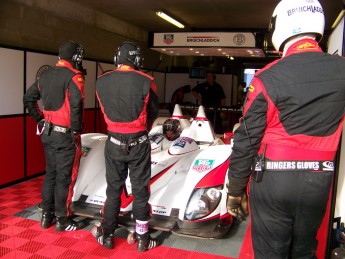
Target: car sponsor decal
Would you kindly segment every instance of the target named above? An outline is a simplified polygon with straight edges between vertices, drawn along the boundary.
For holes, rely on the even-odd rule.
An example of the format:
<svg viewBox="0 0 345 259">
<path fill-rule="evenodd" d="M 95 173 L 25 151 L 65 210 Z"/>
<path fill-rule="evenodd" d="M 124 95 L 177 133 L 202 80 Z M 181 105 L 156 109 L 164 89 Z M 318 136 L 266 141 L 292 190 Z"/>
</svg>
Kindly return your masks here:
<svg viewBox="0 0 345 259">
<path fill-rule="evenodd" d="M 173 146 L 178 146 L 182 148 L 185 147 L 186 143 L 192 144 L 191 143 L 194 141 L 190 138 L 186 137 L 181 137 L 177 139 L 173 142 Z"/>
<path fill-rule="evenodd" d="M 203 172 L 209 170 L 213 167 L 214 163 L 215 160 L 205 159 L 197 159 L 192 167 L 193 170 L 199 172 Z"/>
<path fill-rule="evenodd" d="M 151 141 L 156 143 L 157 144 L 158 144 L 164 140 L 164 137 L 160 134 L 156 134 L 150 137 L 150 139 Z"/>
<path fill-rule="evenodd" d="M 105 201 L 106 198 L 102 196 L 98 195 L 91 195 L 93 196 L 88 196 L 86 203 L 87 202 L 95 204 L 102 205 L 103 205 Z"/>
<path fill-rule="evenodd" d="M 167 162 L 163 161 L 164 162 L 152 161 L 151 162 L 152 167 L 153 166 L 166 167 L 167 166 Z"/>
<path fill-rule="evenodd" d="M 162 215 L 168 215 L 168 211 L 166 207 L 161 205 L 155 205 L 151 204 L 152 212 L 153 214 Z"/>
<path fill-rule="evenodd" d="M 87 157 L 89 153 L 92 149 L 91 147 L 86 146 L 82 146 L 81 151 L 82 152 L 81 155 L 83 157 Z"/>
</svg>

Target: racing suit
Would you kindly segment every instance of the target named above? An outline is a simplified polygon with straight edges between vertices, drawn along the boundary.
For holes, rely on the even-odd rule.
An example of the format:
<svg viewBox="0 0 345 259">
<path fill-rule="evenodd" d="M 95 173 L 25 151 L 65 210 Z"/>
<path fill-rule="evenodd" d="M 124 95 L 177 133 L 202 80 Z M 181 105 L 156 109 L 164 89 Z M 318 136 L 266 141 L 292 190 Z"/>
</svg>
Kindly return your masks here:
<svg viewBox="0 0 345 259">
<path fill-rule="evenodd" d="M 151 147 L 147 134 L 147 124 L 148 120 L 154 120 L 158 114 L 158 98 L 156 94 L 156 87 L 152 77 L 127 65 L 122 64 L 116 69 L 102 75 L 97 79 L 96 86 L 96 94 L 107 125 L 108 137 L 105 147 L 105 155 L 107 188 L 106 192 L 107 198 L 103 209 L 104 219 L 102 226 L 104 230 L 105 236 L 113 233 L 117 226 L 118 222 L 117 217 L 120 211 L 121 201 L 121 196 L 128 173 L 129 174 L 132 187 L 131 191 L 134 198 L 133 205 L 133 214 L 135 220 L 147 221 L 150 217 L 150 208 L 148 202 L 150 195 L 148 186 L 151 176 Z M 128 189 L 126 194 L 130 194 Z"/>
<path fill-rule="evenodd" d="M 325 213 L 333 176 L 333 164 L 343 126 L 345 102 L 345 60 L 341 57 L 323 53 L 317 42 L 310 38 L 295 42 L 288 48 L 284 57 L 271 63 L 257 73 L 251 83 L 240 126 L 235 132 L 233 151 L 230 157 L 229 174 L 229 196 L 240 196 L 251 176 L 249 191 L 249 199 L 252 231 L 251 235 L 255 258 L 313 258 L 317 246 L 316 235 Z M 261 156 L 256 162 L 252 161 Z"/>
<path fill-rule="evenodd" d="M 30 114 L 37 123 L 44 122 L 43 132 L 41 135 L 41 140 L 44 146 L 46 162 L 46 173 L 42 189 L 42 199 L 41 208 L 45 211 L 51 211 L 55 208 L 55 215 L 58 217 L 65 217 L 70 215 L 69 207 L 73 193 L 73 188 L 77 177 L 81 151 L 80 143 L 75 143 L 75 136 L 81 133 L 82 127 L 84 100 L 84 75 L 73 67 L 70 63 L 64 60 L 59 60 L 55 66 L 44 72 L 34 84 L 29 88 L 24 96 L 24 104 Z M 37 101 L 42 98 L 43 110 L 43 115 L 38 106 Z"/>
</svg>

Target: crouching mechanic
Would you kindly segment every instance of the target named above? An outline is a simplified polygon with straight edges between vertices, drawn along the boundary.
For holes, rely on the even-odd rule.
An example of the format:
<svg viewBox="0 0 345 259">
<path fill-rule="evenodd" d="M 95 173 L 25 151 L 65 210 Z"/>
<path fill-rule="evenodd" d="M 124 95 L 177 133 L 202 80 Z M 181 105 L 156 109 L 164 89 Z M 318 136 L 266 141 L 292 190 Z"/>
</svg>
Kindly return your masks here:
<svg viewBox="0 0 345 259">
<path fill-rule="evenodd" d="M 138 70 L 142 61 L 139 47 L 129 42 L 124 42 L 119 47 L 114 57 L 116 69 L 100 76 L 96 83 L 96 94 L 107 125 L 108 135 L 104 150 L 106 167 L 107 197 L 103 211 L 104 220 L 95 232 L 96 238 L 105 248 L 112 249 L 114 245 L 114 232 L 117 227 L 121 201 L 121 195 L 128 174 L 129 174 L 134 198 L 133 205 L 133 215 L 136 222 L 136 235 L 138 240 L 137 251 L 142 252 L 158 246 L 158 241 L 149 235 L 148 222 L 150 218 L 150 207 L 148 202 L 150 194 L 148 185 L 151 177 L 151 147 L 149 142 L 147 124 L 157 118 L 158 112 L 158 98 L 156 94 L 156 87 L 152 77 Z"/>
<path fill-rule="evenodd" d="M 274 11 L 271 22 L 272 42 L 276 50 L 283 52 L 283 57 L 268 65 L 256 73 L 250 86 L 240 126 L 234 133 L 234 144 L 229 166 L 228 205 L 228 212 L 242 221 L 248 212 L 246 189 L 250 178 L 249 197 L 252 244 L 255 258 L 314 258 L 318 244 L 316 236 L 326 211 L 334 171 L 333 164 L 343 126 L 345 106 L 345 61 L 343 57 L 323 53 L 317 42 L 322 37 L 324 30 L 324 16 L 322 7 L 317 0 L 282 0 Z"/>
<path fill-rule="evenodd" d="M 72 41 L 68 41 L 59 46 L 59 59 L 57 64 L 48 70 L 43 72 L 33 85 L 28 89 L 24 96 L 24 104 L 32 118 L 38 123 L 37 133 L 41 135 L 41 140 L 44 146 L 46 162 L 46 171 L 42 191 L 42 202 L 39 207 L 43 210 L 41 222 L 41 228 L 49 228 L 56 220 L 55 231 L 68 231 L 80 229 L 83 225 L 74 221 L 70 217 L 69 206 L 71 202 L 74 184 L 76 180 L 78 172 L 81 150 L 81 145 L 80 136 L 82 129 L 84 102 L 84 76 L 82 72 L 77 69 L 82 69 L 83 47 L 76 42 Z M 40 110 L 37 101 L 42 98 L 43 110 L 43 115 Z"/>
</svg>

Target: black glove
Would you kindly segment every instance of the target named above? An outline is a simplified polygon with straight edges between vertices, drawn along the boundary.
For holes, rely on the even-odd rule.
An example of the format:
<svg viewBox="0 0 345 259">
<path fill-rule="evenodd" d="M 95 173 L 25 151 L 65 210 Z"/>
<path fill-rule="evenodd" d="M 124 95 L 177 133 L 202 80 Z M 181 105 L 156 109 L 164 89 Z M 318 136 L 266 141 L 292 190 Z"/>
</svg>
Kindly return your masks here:
<svg viewBox="0 0 345 259">
<path fill-rule="evenodd" d="M 248 201 L 246 193 L 244 193 L 240 196 L 232 196 L 228 195 L 227 202 L 227 209 L 228 213 L 236 218 L 240 221 L 246 220 L 245 219 L 248 214 Z"/>
<path fill-rule="evenodd" d="M 81 138 L 80 133 L 73 131 L 72 132 L 73 143 L 77 146 L 81 146 Z"/>
<path fill-rule="evenodd" d="M 229 177 L 229 182 L 227 185 L 227 191 L 228 195 L 227 202 L 227 207 L 228 213 L 235 217 L 236 218 L 241 221 L 245 220 L 245 219 L 248 214 L 248 199 L 246 193 L 247 185 L 249 180 L 249 176 L 248 178 L 238 178 L 230 176 Z"/>
</svg>

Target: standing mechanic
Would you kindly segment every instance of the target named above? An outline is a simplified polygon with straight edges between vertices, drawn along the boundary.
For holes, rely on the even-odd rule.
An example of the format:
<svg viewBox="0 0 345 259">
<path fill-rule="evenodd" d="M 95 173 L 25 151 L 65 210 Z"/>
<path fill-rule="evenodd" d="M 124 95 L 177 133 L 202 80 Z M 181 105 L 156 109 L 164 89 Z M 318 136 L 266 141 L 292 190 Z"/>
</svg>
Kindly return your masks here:
<svg viewBox="0 0 345 259">
<path fill-rule="evenodd" d="M 316 235 L 325 214 L 332 182 L 334 168 L 333 164 L 343 126 L 345 106 L 345 60 L 341 57 L 323 53 L 317 42 L 322 37 L 324 30 L 324 15 L 322 7 L 317 0 L 282 0 L 275 9 L 271 21 L 272 41 L 276 51 L 283 51 L 283 58 L 268 65 L 256 74 L 249 89 L 248 98 L 244 108 L 244 114 L 239 128 L 235 131 L 233 151 L 230 158 L 228 194 L 228 213 L 243 221 L 248 211 L 246 192 L 247 184 L 250 180 L 249 196 L 252 244 L 255 258 L 314 258 L 317 245 Z"/>
<path fill-rule="evenodd" d="M 29 113 L 38 124 L 38 130 L 42 126 L 41 139 L 44 146 L 46 161 L 46 174 L 44 180 L 42 191 L 42 202 L 40 206 L 43 210 L 41 225 L 42 228 L 49 228 L 56 220 L 55 231 L 70 231 L 79 229 L 83 226 L 69 218 L 70 213 L 69 208 L 78 171 L 81 151 L 81 145 L 80 136 L 82 129 L 83 112 L 84 102 L 84 74 L 78 70 L 82 70 L 83 47 L 76 42 L 72 41 L 68 41 L 59 46 L 59 59 L 56 65 L 50 69 L 42 73 L 37 81 L 29 88 L 24 96 L 24 104 Z M 42 98 L 43 110 L 43 114 L 39 109 L 37 101 Z"/>
<path fill-rule="evenodd" d="M 112 249 L 114 245 L 114 232 L 118 224 L 118 215 L 120 211 L 121 196 L 127 176 L 129 173 L 134 198 L 133 205 L 133 215 L 136 222 L 136 235 L 138 239 L 137 251 L 143 252 L 158 246 L 158 241 L 150 237 L 148 229 L 148 221 L 150 217 L 150 207 L 148 202 L 150 195 L 148 184 L 151 176 L 151 147 L 148 138 L 147 124 L 158 116 L 158 98 L 156 94 L 156 87 L 152 77 L 140 71 L 141 60 L 140 48 L 129 42 L 123 42 L 119 47 L 114 59 L 116 69 L 104 74 L 97 79 L 96 86 L 96 93 L 108 128 L 108 139 L 105 146 L 106 175 L 107 187 L 106 193 L 107 199 L 104 208 L 104 220 L 96 231 L 96 240 L 107 249 Z"/>
<path fill-rule="evenodd" d="M 191 93 L 195 97 L 197 101 L 207 108 L 210 108 L 214 110 L 207 109 L 206 114 L 207 118 L 212 122 L 214 129 L 217 134 L 223 134 L 222 123 L 222 118 L 220 112 L 215 109 L 225 105 L 225 101 L 226 97 L 223 89 L 221 85 L 216 82 L 216 75 L 209 71 L 206 74 L 206 81 L 192 88 Z"/>
</svg>

